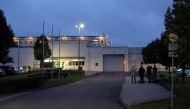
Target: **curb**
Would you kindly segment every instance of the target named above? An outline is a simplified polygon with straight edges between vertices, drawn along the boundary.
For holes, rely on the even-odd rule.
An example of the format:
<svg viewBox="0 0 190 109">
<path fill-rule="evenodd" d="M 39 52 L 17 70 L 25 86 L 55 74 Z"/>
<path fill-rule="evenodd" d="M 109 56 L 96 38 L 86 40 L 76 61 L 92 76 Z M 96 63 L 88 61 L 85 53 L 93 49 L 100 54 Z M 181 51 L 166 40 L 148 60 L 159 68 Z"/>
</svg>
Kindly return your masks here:
<svg viewBox="0 0 190 109">
<path fill-rule="evenodd" d="M 23 92 L 21 93 L 20 93 L 9 96 L 3 98 L 3 96 L 0 100 L 0 102 L 2 102 L 10 99 L 15 98 L 19 96 L 21 96 L 30 92 Z"/>
</svg>

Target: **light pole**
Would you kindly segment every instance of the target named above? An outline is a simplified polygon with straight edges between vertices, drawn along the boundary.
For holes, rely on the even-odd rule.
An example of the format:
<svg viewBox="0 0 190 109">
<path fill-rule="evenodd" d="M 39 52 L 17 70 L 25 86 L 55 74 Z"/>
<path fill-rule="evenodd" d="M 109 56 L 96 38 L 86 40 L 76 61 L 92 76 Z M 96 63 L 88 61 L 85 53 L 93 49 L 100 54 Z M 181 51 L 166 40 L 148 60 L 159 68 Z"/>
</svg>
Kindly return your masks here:
<svg viewBox="0 0 190 109">
<path fill-rule="evenodd" d="M 81 33 L 81 29 L 82 29 L 86 26 L 82 23 L 78 24 L 77 23 L 76 27 L 78 30 L 79 37 L 78 40 L 78 71 L 80 68 L 80 61 L 79 63 L 80 59 L 80 41 Z"/>
<path fill-rule="evenodd" d="M 61 71 L 60 66 L 60 39 L 61 41 L 60 34 L 60 28 L 59 31 L 59 70 L 58 77 L 60 81 L 61 78 L 61 74 L 60 69 Z"/>
<path fill-rule="evenodd" d="M 20 40 L 18 38 L 18 73 L 20 73 Z"/>
<path fill-rule="evenodd" d="M 44 53 L 45 49 L 44 40 L 44 34 L 45 36 L 44 31 L 44 20 L 43 23 L 43 29 L 42 42 L 43 47 L 42 50 L 42 77 L 44 82 L 44 59 L 45 53 L 44 55 L 45 51 Z"/>
<path fill-rule="evenodd" d="M 53 51 L 53 40 L 54 42 L 53 37 L 53 25 L 52 27 L 52 40 L 51 38 L 52 44 L 52 69 L 51 76 L 51 80 L 53 80 L 54 67 L 53 58 L 54 58 Z"/>
</svg>

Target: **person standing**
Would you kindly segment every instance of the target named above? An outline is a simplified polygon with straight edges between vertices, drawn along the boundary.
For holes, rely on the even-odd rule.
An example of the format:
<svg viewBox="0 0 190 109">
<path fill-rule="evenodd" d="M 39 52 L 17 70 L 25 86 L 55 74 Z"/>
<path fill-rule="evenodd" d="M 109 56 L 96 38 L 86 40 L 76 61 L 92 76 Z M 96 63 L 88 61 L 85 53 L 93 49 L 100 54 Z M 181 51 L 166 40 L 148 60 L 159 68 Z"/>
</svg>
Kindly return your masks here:
<svg viewBox="0 0 190 109">
<path fill-rule="evenodd" d="M 147 66 L 147 74 L 148 82 L 151 83 L 151 79 L 152 75 L 151 77 L 152 73 L 152 66 Z"/>
<path fill-rule="evenodd" d="M 158 80 L 157 79 L 157 74 L 158 70 L 156 66 L 154 65 L 153 69 L 153 73 L 154 81 Z"/>
<path fill-rule="evenodd" d="M 137 72 L 134 67 L 135 66 L 133 66 L 130 72 L 131 74 L 131 80 L 132 84 L 135 83 L 136 85 L 136 76 Z"/>
<path fill-rule="evenodd" d="M 144 83 L 144 76 L 145 70 L 142 66 L 142 64 L 139 70 L 140 80 L 140 84 Z"/>
</svg>

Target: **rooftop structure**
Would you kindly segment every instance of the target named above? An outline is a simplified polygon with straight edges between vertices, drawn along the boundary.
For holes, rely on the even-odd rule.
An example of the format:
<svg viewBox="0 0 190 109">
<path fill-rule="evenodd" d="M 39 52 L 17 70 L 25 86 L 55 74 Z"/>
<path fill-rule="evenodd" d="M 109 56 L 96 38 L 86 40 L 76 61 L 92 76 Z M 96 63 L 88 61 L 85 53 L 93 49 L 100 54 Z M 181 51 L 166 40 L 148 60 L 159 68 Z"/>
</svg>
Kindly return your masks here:
<svg viewBox="0 0 190 109">
<path fill-rule="evenodd" d="M 50 36 L 47 36 L 47 39 L 50 41 L 76 41 L 78 40 L 83 41 L 88 41 L 88 43 L 89 41 L 88 46 L 93 47 L 111 47 L 111 43 L 108 39 L 107 36 L 102 35 L 100 36 L 52 36 L 54 37 Z M 27 36 L 25 37 L 15 37 L 14 40 L 15 44 L 18 45 L 18 40 L 19 42 L 19 46 L 22 47 L 33 47 L 39 36 Z"/>
</svg>

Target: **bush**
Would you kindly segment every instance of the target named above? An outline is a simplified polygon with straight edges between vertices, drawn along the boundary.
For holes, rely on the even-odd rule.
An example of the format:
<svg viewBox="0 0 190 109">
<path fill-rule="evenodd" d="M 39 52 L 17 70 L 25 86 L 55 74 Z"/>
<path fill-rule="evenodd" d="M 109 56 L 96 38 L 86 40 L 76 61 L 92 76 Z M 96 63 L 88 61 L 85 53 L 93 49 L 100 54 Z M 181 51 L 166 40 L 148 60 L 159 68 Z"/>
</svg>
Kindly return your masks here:
<svg viewBox="0 0 190 109">
<path fill-rule="evenodd" d="M 73 75 L 84 76 L 84 71 L 80 70 L 60 70 L 60 74 L 61 78 L 65 78 L 70 75 Z M 51 79 L 52 74 L 52 70 L 50 69 L 46 69 L 44 72 L 44 79 L 46 80 Z M 59 74 L 59 69 L 54 69 L 53 76 L 53 78 L 58 78 Z M 27 76 L 41 76 L 39 75 L 43 76 L 42 75 L 41 71 L 35 71 L 38 73 L 31 73 Z"/>
<path fill-rule="evenodd" d="M 61 70 L 60 73 L 61 78 L 65 78 L 70 75 L 73 75 L 84 76 L 84 71 L 72 70 Z M 50 79 L 52 74 L 51 75 L 51 71 L 47 71 L 46 73 L 45 71 L 45 77 L 46 79 Z M 53 78 L 57 78 L 59 75 L 59 70 L 54 70 L 53 77 Z"/>
<path fill-rule="evenodd" d="M 21 75 L 17 75 L 19 76 L 5 77 L 0 79 L 0 93 L 6 93 L 11 92 L 24 90 L 33 88 L 38 87 L 43 85 L 43 78 L 42 80 L 41 76 L 31 76 Z"/>
<path fill-rule="evenodd" d="M 4 77 L 0 78 L 0 93 L 6 93 L 18 91 L 22 91 L 27 89 L 31 89 L 37 87 L 43 86 L 43 83 L 47 81 L 49 79 L 51 79 L 51 69 L 47 70 L 46 69 L 44 75 L 44 79 L 42 78 L 42 74 L 40 70 L 38 70 L 28 73 L 30 74 L 15 75 L 17 76 Z M 79 77 L 84 76 L 84 71 L 72 70 L 61 70 L 61 78 L 74 77 Z M 55 69 L 54 72 L 53 76 L 54 78 L 58 78 L 59 73 L 59 69 Z"/>
</svg>

